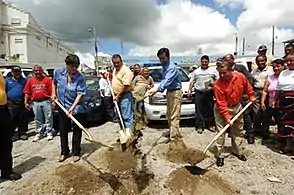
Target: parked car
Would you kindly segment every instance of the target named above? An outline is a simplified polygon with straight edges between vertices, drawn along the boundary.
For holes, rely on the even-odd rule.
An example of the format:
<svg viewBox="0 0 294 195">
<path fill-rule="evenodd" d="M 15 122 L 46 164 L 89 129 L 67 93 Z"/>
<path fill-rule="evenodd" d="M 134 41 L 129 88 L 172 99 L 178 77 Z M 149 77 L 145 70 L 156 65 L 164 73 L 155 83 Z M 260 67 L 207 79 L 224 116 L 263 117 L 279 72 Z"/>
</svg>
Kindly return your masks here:
<svg viewBox="0 0 294 195">
<path fill-rule="evenodd" d="M 152 97 L 146 98 L 145 101 L 145 107 L 147 118 L 147 119 L 151 121 L 166 120 L 166 91 L 162 93 L 159 93 L 159 92 Z M 183 119 L 189 119 L 194 118 L 195 111 L 194 96 L 190 97 L 189 98 L 187 94 L 189 87 L 189 78 L 188 76 L 182 68 L 178 67 L 179 75 L 182 83 L 183 97 L 181 110 L 181 114 L 180 118 Z M 157 66 L 155 67 L 148 67 L 149 71 L 150 71 L 150 75 L 153 79 L 155 83 L 155 88 L 157 88 L 162 79 L 162 66 Z"/>
<path fill-rule="evenodd" d="M 0 71 L 5 78 L 8 77 L 10 77 L 12 73 L 11 72 L 11 68 L 16 66 L 10 65 L 6 65 L 4 66 L 0 66 Z M 22 71 L 22 76 L 25 78 L 29 78 L 33 76 L 33 73 L 32 68 L 26 67 L 21 67 Z"/>
</svg>

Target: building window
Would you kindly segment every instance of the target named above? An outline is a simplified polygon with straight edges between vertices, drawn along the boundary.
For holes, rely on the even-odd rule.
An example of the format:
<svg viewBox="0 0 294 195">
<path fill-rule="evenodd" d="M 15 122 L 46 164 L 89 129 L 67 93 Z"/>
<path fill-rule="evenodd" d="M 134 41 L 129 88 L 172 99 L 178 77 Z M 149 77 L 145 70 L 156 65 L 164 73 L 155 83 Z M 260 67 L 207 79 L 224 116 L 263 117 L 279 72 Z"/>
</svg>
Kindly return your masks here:
<svg viewBox="0 0 294 195">
<path fill-rule="evenodd" d="M 14 25 L 20 25 L 21 23 L 21 19 L 19 18 L 11 18 L 11 24 Z"/>
<path fill-rule="evenodd" d="M 41 41 L 41 37 L 40 36 L 36 36 L 36 39 L 40 41 Z"/>
<path fill-rule="evenodd" d="M 23 43 L 23 39 L 21 38 L 15 38 L 15 43 Z"/>
</svg>

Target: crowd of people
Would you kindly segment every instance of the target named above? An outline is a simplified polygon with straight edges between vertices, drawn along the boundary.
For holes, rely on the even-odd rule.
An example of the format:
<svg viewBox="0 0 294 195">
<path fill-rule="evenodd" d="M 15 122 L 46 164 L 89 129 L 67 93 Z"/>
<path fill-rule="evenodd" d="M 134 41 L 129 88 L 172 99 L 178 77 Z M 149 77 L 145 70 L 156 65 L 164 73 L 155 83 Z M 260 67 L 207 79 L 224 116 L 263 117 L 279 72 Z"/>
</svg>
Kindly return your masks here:
<svg viewBox="0 0 294 195">
<path fill-rule="evenodd" d="M 214 125 L 219 133 L 228 123 L 230 127 L 227 132 L 231 138 L 232 142 L 233 155 L 243 161 L 247 160 L 235 141 L 244 128 L 249 145 L 253 144 L 256 136 L 260 136 L 265 140 L 269 138 L 269 126 L 275 123 L 278 127 L 277 136 L 286 142 L 281 150 L 286 154 L 293 152 L 294 118 L 294 47 L 291 43 L 285 46 L 285 56 L 281 58 L 273 58 L 267 57 L 267 48 L 263 45 L 259 47 L 258 54 L 255 59 L 256 67 L 251 73 L 242 65 L 235 63 L 233 54 L 228 54 L 217 60 L 216 67 L 209 66 L 210 58 L 206 55 L 202 56 L 200 66 L 191 68 L 188 96 L 195 95 L 195 128 L 198 133 L 202 133 Z M 36 136 L 32 141 L 36 142 L 46 136 L 48 141 L 53 140 L 57 130 L 53 128 L 53 108 L 57 108 L 57 100 L 67 111 L 66 113 L 58 107 L 58 128 L 60 135 L 60 143 L 61 149 L 59 162 L 64 162 L 71 154 L 74 162 L 78 162 L 80 158 L 82 130 L 70 120 L 69 116 L 72 115 L 83 124 L 85 116 L 84 103 L 83 97 L 86 93 L 86 82 L 84 77 L 78 70 L 80 63 L 78 56 L 71 54 L 65 58 L 66 67 L 55 70 L 53 79 L 45 76 L 42 67 L 37 65 L 33 67 L 34 77 L 27 80 L 21 76 L 21 67 L 12 67 L 12 77 L 4 79 L 2 74 L 0 73 L 0 160 L 1 178 L 12 180 L 20 179 L 21 175 L 13 172 L 12 165 L 12 140 L 20 139 L 27 140 L 28 122 L 28 113 L 32 108 L 35 118 L 35 126 Z M 166 91 L 167 111 L 166 115 L 169 127 L 169 131 L 163 135 L 170 140 L 181 140 L 180 128 L 180 119 L 183 90 L 177 65 L 170 62 L 170 53 L 168 48 L 162 48 L 156 53 L 162 65 L 162 80 L 158 87 L 154 88 L 154 82 L 147 68 L 135 65 L 132 70 L 124 64 L 120 55 L 116 54 L 112 56 L 113 69 L 109 67 L 99 80 L 101 93 L 109 121 L 120 123 L 119 138 L 121 143 L 126 143 L 135 134 L 139 133 L 146 127 L 147 121 L 144 106 L 144 99 L 157 93 Z M 225 133 L 218 140 L 216 145 L 217 149 L 216 160 L 217 166 L 224 166 L 223 150 L 225 141 Z M 252 106 L 244 112 L 243 116 L 231 123 L 231 119 L 239 113 L 251 100 Z M 68 132 L 73 129 L 72 148 L 71 153 L 68 142 Z M 119 106 L 115 109 L 115 104 Z"/>
</svg>

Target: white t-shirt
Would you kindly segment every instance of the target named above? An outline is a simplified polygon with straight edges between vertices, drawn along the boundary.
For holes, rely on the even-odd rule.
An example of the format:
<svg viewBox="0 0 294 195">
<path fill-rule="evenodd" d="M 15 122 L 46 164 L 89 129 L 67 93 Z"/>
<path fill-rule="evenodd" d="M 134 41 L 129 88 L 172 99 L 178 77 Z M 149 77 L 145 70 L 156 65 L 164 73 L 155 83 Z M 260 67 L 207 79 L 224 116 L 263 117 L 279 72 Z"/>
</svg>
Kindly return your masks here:
<svg viewBox="0 0 294 195">
<path fill-rule="evenodd" d="M 99 83 L 100 89 L 105 91 L 104 96 L 109 97 L 112 95 L 111 92 L 110 87 L 108 83 L 107 79 L 101 78 L 99 81 Z M 104 95 L 102 94 L 101 94 L 102 96 Z"/>
<path fill-rule="evenodd" d="M 190 82 L 194 83 L 194 86 L 196 90 L 204 90 L 206 89 L 205 85 L 205 81 L 206 82 L 214 83 L 219 77 L 219 74 L 216 68 L 217 67 L 209 67 L 206 69 L 202 69 L 200 66 L 198 69 L 194 70 L 194 71 L 190 79 Z M 209 88 L 211 88 L 210 86 Z"/>
<path fill-rule="evenodd" d="M 278 79 L 278 83 L 276 89 L 276 90 L 281 91 L 294 91 L 294 70 L 285 70 L 281 72 Z"/>
</svg>

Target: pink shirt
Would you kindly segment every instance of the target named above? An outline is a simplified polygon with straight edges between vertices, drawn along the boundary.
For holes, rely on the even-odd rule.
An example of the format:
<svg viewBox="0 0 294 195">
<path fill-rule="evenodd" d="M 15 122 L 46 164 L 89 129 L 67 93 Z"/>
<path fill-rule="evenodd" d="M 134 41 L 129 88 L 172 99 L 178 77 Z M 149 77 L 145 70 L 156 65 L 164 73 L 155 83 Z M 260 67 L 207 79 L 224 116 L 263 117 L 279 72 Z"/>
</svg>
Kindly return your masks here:
<svg viewBox="0 0 294 195">
<path fill-rule="evenodd" d="M 276 87 L 278 83 L 278 76 L 277 78 L 274 74 L 269 76 L 268 75 L 269 88 L 268 86 L 269 101 L 269 105 L 271 106 L 274 100 L 276 91 Z"/>
</svg>

